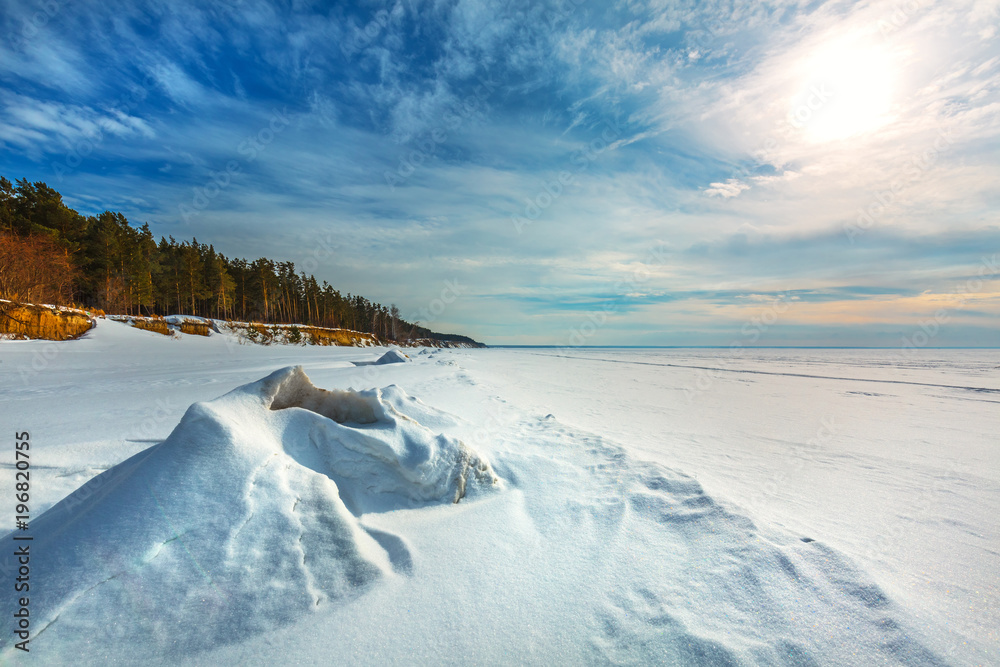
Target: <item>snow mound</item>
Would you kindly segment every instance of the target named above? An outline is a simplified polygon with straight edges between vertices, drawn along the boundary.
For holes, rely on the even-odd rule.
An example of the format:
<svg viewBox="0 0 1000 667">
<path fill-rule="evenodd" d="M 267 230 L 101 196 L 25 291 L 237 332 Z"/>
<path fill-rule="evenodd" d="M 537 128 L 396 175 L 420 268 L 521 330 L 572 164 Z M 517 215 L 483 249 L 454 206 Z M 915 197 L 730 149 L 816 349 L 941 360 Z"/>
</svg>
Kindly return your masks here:
<svg viewBox="0 0 1000 667">
<path fill-rule="evenodd" d="M 410 360 L 409 358 L 398 350 L 392 349 L 387 352 L 374 363 L 378 365 L 396 363 L 404 363 Z"/>
<path fill-rule="evenodd" d="M 362 527 L 359 514 L 458 500 L 498 482 L 488 462 L 457 440 L 433 432 L 401 410 L 411 408 L 419 417 L 433 412 L 397 387 L 364 391 L 328 391 L 314 387 L 300 367 L 288 367 L 209 402 L 192 404 L 167 440 L 136 455 L 89 481 L 32 523 L 32 573 L 45 585 L 31 588 L 32 637 L 43 632 L 47 655 L 82 655 L 96 647 L 127 662 L 158 655 L 170 660 L 278 628 L 329 603 L 352 599 L 399 571 L 397 559 L 410 560 L 404 540 Z M 14 553 L 15 543 L 11 534 L 0 542 L 6 553 Z"/>
<path fill-rule="evenodd" d="M 410 361 L 409 357 L 397 350 L 393 349 L 385 353 L 378 359 L 374 361 L 370 361 L 352 362 L 357 366 L 384 365 L 398 363 L 404 363 Z"/>
</svg>

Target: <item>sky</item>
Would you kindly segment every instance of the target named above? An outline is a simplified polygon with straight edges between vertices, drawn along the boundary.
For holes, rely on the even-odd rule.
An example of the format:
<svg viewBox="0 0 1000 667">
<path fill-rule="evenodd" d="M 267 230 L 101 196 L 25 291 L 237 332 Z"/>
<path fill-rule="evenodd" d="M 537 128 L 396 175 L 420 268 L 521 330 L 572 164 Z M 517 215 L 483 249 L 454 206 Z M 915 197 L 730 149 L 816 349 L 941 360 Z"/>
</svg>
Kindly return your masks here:
<svg viewBox="0 0 1000 667">
<path fill-rule="evenodd" d="M 160 234 L 212 244 L 226 256 L 288 260 L 341 290 L 399 306 L 405 319 L 493 344 L 602 345 L 781 345 L 921 347 L 1000 346 L 1000 0 L 892 0 L 888 2 L 782 2 L 626 0 L 328 2 L 0 0 L 0 175 L 49 183 L 83 214 L 114 210 Z"/>
</svg>

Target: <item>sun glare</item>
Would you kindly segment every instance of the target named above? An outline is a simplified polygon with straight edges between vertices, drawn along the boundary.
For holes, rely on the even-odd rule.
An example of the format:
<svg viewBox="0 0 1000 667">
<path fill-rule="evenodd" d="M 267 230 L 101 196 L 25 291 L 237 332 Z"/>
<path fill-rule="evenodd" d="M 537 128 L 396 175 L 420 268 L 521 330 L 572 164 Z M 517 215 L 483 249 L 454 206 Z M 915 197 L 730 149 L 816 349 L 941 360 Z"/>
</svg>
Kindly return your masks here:
<svg viewBox="0 0 1000 667">
<path fill-rule="evenodd" d="M 812 142 L 826 142 L 842 140 L 873 132 L 890 122 L 893 76 L 891 60 L 883 49 L 850 43 L 842 43 L 824 48 L 802 64 L 798 80 L 799 88 L 792 96 L 788 119 L 793 126 L 802 130 L 806 138 Z"/>
</svg>

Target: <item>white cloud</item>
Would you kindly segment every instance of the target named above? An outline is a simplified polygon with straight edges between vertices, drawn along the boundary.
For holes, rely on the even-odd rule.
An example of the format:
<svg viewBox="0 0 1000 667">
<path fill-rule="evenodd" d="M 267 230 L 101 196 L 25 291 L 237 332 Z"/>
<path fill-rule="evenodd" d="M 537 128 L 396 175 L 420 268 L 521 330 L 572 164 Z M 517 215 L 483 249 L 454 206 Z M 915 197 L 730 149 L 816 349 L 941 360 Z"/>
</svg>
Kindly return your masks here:
<svg viewBox="0 0 1000 667">
<path fill-rule="evenodd" d="M 730 198 L 738 196 L 741 192 L 750 188 L 751 186 L 737 179 L 729 179 L 724 182 L 715 182 L 710 184 L 710 187 L 704 190 L 705 194 L 711 196 L 715 196 L 725 198 Z"/>
<path fill-rule="evenodd" d="M 44 150 L 63 150 L 74 147 L 84 139 L 92 143 L 103 141 L 106 135 L 121 137 L 140 135 L 147 138 L 154 136 L 153 130 L 144 120 L 117 110 L 106 112 L 85 106 L 40 100 L 14 93 L 7 93 L 1 97 L 3 108 L 0 112 L 0 141 L 9 142 L 32 154 L 38 155 Z"/>
</svg>

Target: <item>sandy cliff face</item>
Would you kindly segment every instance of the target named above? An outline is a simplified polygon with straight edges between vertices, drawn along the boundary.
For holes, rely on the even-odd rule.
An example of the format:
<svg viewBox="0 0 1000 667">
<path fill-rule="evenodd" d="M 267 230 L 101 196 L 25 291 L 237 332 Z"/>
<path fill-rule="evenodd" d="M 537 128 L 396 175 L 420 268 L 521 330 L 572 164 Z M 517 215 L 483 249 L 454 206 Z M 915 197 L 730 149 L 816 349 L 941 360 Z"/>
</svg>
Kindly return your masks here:
<svg viewBox="0 0 1000 667">
<path fill-rule="evenodd" d="M 90 329 L 93 323 L 93 318 L 83 311 L 57 309 L 44 306 L 15 304 L 6 301 L 0 305 L 0 334 L 5 334 L 29 338 L 61 341 L 76 338 Z"/>
<path fill-rule="evenodd" d="M 149 317 L 108 314 L 107 319 L 124 322 L 133 327 L 169 336 L 179 333 L 191 335 L 209 336 L 212 332 L 232 334 L 242 342 L 262 344 L 305 344 L 327 346 L 371 347 L 388 344 L 373 334 L 338 328 L 329 328 L 290 324 L 268 324 L 222 321 L 178 315 L 163 317 Z M 61 341 L 77 338 L 93 326 L 94 316 L 83 310 L 50 306 L 16 303 L 0 300 L 0 335 L 8 335 L 12 337 Z M 485 347 L 473 341 L 446 341 L 429 338 L 421 338 L 394 344 L 410 347 Z"/>
</svg>

